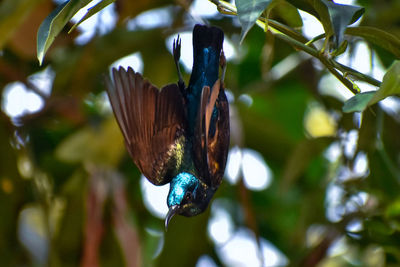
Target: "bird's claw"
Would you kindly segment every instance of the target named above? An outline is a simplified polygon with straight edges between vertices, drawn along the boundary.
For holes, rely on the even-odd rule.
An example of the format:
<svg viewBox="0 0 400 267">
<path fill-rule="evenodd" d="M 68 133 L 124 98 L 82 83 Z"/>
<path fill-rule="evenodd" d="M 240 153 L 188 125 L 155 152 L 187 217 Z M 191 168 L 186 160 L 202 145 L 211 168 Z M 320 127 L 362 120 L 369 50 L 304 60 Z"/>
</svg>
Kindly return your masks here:
<svg viewBox="0 0 400 267">
<path fill-rule="evenodd" d="M 177 64 L 179 63 L 181 52 L 181 39 L 179 35 L 178 34 L 177 39 L 174 39 L 173 46 L 173 54 L 176 65 Z"/>
<path fill-rule="evenodd" d="M 173 54 L 176 67 L 178 74 L 178 79 L 179 77 L 178 84 L 179 88 L 180 88 L 183 94 L 185 87 L 185 85 L 182 76 L 179 66 L 179 62 L 181 54 L 181 39 L 179 35 L 178 34 L 177 39 L 174 39 L 173 46 Z"/>
</svg>

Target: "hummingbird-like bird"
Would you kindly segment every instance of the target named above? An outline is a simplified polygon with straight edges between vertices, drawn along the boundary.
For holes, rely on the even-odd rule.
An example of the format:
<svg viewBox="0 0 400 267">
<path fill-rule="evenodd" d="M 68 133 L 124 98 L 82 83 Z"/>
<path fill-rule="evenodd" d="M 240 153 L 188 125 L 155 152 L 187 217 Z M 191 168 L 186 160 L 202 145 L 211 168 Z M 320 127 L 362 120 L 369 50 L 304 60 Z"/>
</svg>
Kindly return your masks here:
<svg viewBox="0 0 400 267">
<path fill-rule="evenodd" d="M 226 63 L 222 50 L 224 35 L 220 28 L 201 25 L 195 25 L 193 32 L 193 52 L 194 60 L 189 85 L 186 87 L 181 74 L 179 65 L 181 42 L 179 35 L 173 44 L 173 55 L 178 74 L 179 80 L 177 84 L 169 84 L 159 89 L 131 68 L 112 69 L 112 78 L 107 80 L 107 91 L 116 118 L 125 140 L 126 147 L 134 162 L 146 178 L 155 185 L 171 184 L 167 200 L 169 211 L 165 220 L 166 227 L 174 214 L 192 216 L 202 213 L 207 207 L 210 201 L 220 184 L 225 170 L 229 145 L 230 132 L 229 121 L 229 107 L 223 85 Z M 219 80 L 219 71 L 221 65 L 223 70 Z"/>
</svg>

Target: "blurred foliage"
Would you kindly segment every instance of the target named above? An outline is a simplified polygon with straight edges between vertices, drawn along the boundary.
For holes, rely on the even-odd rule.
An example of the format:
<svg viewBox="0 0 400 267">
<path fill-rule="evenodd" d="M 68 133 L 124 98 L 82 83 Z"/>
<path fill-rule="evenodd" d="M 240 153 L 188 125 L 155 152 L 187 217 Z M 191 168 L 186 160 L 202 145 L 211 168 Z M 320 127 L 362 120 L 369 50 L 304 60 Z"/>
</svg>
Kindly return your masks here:
<svg viewBox="0 0 400 267">
<path fill-rule="evenodd" d="M 250 148 L 261 153 L 273 173 L 273 183 L 266 189 L 259 191 L 248 190 L 242 180 L 235 184 L 224 181 L 214 198 L 228 202 L 235 229 L 245 226 L 258 236 L 268 240 L 286 256 L 291 266 L 399 266 L 400 259 L 400 108 L 390 112 L 377 102 L 390 94 L 399 92 L 399 63 L 392 65 L 399 56 L 400 20 L 400 5 L 398 0 L 376 1 L 357 0 L 358 7 L 338 6 L 327 0 L 254 1 L 243 8 L 244 1 L 237 0 L 239 20 L 232 4 L 215 1 L 221 13 L 204 19 L 207 23 L 221 27 L 235 48 L 235 59 L 229 62 L 225 84 L 235 98 L 231 105 L 232 147 Z M 0 86 L 2 108 L 0 115 L 0 255 L 2 266 L 124 266 L 194 266 L 201 255 L 209 255 L 219 266 L 224 264 L 218 253 L 218 247 L 206 232 L 211 210 L 193 218 L 176 217 L 164 233 L 163 222 L 148 211 L 143 203 L 139 172 L 130 159 L 123 145 L 122 137 L 109 109 L 104 108 L 104 77 L 113 61 L 135 52 L 140 52 L 144 63 L 143 75 L 159 86 L 177 80 L 172 57 L 165 46 L 166 37 L 192 28 L 193 24 L 201 22 L 195 10 L 190 9 L 191 1 L 137 1 L 121 0 L 108 7 L 115 10 L 117 17 L 116 27 L 105 33 L 99 31 L 85 44 L 75 43 L 80 27 L 67 34 L 73 25 L 69 20 L 81 6 L 79 1 L 69 1 L 71 7 L 58 22 L 51 19 L 61 10 L 50 0 L 5 0 L 0 3 Z M 380 82 L 363 73 L 336 64 L 335 57 L 346 48 L 353 56 L 355 46 L 364 37 L 373 53 L 389 71 L 379 93 L 357 94 L 358 101 L 346 102 L 346 111 L 362 110 L 369 105 L 362 113 L 343 113 L 343 100 L 323 93 L 323 77 L 332 72 L 352 93 L 357 93 L 356 79 L 380 87 Z M 15 118 L 9 117 L 4 110 L 6 86 L 15 81 L 21 82 L 44 101 L 44 107 L 38 111 Z M 170 24 L 148 29 L 138 28 L 127 30 L 127 22 L 142 13 L 157 8 L 167 8 L 172 20 Z M 327 36 L 316 36 L 311 42 L 301 34 L 302 23 L 298 8 L 320 18 Z M 48 67 L 55 73 L 50 95 L 43 93 L 32 81 L 32 75 Z M 38 64 L 36 50 L 36 33 L 47 16 L 47 26 L 59 23 L 55 32 L 42 34 L 42 53 L 46 53 L 42 66 Z M 353 132 L 357 135 L 354 151 L 349 153 L 347 142 Z M 346 244 L 339 253 L 330 251 L 339 239 Z M 364 155 L 367 169 L 360 173 L 355 170 Z M 333 187 L 341 189 L 334 202 L 328 196 Z M 295 59 L 296 64 L 282 69 L 282 63 L 289 59 Z M 360 25 L 353 27 L 346 26 L 363 14 Z M 336 146 L 338 155 L 329 158 L 325 155 Z M 357 221 L 362 227 L 354 231 L 349 227 Z M 101 8 L 113 1 L 104 0 L 97 8 Z M 241 35 L 239 19 L 246 24 Z M 297 50 L 313 55 L 311 59 Z M 330 217 L 331 208 L 338 218 Z M 270 29 L 266 32 L 252 25 Z M 184 73 L 186 81 L 191 73 Z M 365 195 L 364 201 L 356 200 Z"/>
</svg>

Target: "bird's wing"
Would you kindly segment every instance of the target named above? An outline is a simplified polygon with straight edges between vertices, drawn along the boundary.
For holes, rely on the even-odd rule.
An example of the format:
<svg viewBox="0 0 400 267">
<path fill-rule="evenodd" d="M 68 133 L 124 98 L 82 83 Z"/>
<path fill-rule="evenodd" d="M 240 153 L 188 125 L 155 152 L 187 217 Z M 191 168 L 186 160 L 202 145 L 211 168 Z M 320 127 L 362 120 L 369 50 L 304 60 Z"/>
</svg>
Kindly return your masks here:
<svg viewBox="0 0 400 267">
<path fill-rule="evenodd" d="M 198 123 L 196 127 L 194 145 L 194 162 L 197 169 L 200 173 L 201 178 L 205 183 L 210 185 L 215 188 L 219 186 L 223 177 L 227 160 L 230 139 L 229 112 L 229 105 L 224 91 L 219 80 L 217 80 L 211 91 L 208 86 L 203 87 L 199 109 L 199 114 Z M 217 111 L 216 119 L 212 119 L 214 108 L 215 106 Z"/>
<path fill-rule="evenodd" d="M 186 122 L 184 104 L 184 100 L 178 87 L 176 84 L 171 84 L 164 87 L 160 90 L 142 77 L 139 73 L 135 73 L 132 68 L 125 69 L 120 66 L 119 70 L 113 68 L 112 73 L 113 81 L 107 80 L 108 94 L 116 118 L 124 137 L 126 146 L 134 162 L 149 181 L 156 185 L 160 185 L 170 182 L 173 174 L 171 173 L 181 164 L 182 158 L 184 131 Z"/>
</svg>

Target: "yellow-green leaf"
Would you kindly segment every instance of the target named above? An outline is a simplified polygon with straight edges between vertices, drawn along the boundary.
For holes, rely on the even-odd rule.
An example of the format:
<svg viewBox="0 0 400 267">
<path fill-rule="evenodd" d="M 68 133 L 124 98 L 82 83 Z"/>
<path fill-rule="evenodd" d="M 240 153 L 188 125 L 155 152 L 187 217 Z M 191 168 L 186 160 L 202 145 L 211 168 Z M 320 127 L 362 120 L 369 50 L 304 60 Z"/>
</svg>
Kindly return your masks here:
<svg viewBox="0 0 400 267">
<path fill-rule="evenodd" d="M 366 26 L 359 26 L 357 27 L 351 27 L 347 28 L 345 33 L 350 35 L 357 36 L 361 37 L 372 43 L 377 45 L 387 50 L 400 59 L 400 39 L 396 36 L 392 34 L 377 28 Z"/>
<path fill-rule="evenodd" d="M 100 11 L 107 6 L 116 1 L 114 0 L 103 0 L 94 6 L 89 9 L 88 10 L 86 14 L 84 15 L 80 21 L 73 25 L 69 31 L 69 33 L 72 31 L 83 22 Z"/>
<path fill-rule="evenodd" d="M 42 64 L 45 54 L 53 42 L 56 37 L 73 16 L 82 8 L 92 1 L 90 0 L 71 0 L 62 4 L 52 11 L 46 19 L 42 23 L 39 28 L 37 35 L 37 56 L 40 64 Z"/>
<path fill-rule="evenodd" d="M 386 73 L 383 78 L 382 83 L 379 89 L 371 100 L 369 104 L 370 105 L 374 104 L 383 99 L 389 96 L 397 94 L 400 94 L 400 61 L 395 61 L 391 66 Z"/>
</svg>

